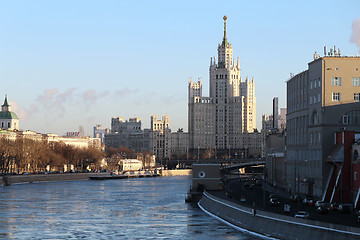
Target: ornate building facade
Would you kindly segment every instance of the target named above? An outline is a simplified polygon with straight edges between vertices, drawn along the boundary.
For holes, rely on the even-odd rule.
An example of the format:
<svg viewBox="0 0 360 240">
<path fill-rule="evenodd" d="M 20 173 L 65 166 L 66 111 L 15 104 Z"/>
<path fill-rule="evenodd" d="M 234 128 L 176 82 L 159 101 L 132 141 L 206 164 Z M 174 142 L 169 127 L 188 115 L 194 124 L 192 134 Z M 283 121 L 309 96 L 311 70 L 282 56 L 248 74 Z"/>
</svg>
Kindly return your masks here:
<svg viewBox="0 0 360 240">
<path fill-rule="evenodd" d="M 227 41 L 226 24 L 227 17 L 224 15 L 224 33 L 222 41 L 218 46 L 218 56 L 211 58 L 209 72 L 209 80 L 210 86 L 209 93 L 209 97 L 202 96 L 202 83 L 201 79 L 194 83 L 191 78 L 188 87 L 188 116 L 189 148 L 198 151 L 212 148 L 219 152 L 238 154 L 244 147 L 243 139 L 242 135 L 254 132 L 256 128 L 256 110 L 255 83 L 254 79 L 242 81 L 240 73 L 240 63 L 233 58 L 233 50 L 232 45 Z"/>
</svg>

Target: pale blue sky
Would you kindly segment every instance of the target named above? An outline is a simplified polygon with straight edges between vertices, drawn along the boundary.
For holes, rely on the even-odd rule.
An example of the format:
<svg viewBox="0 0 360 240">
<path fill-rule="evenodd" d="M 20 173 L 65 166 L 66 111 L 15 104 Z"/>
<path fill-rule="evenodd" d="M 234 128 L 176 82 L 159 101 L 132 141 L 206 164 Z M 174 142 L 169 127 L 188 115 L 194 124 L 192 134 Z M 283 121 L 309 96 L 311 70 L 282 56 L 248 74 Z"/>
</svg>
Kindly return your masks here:
<svg viewBox="0 0 360 240">
<path fill-rule="evenodd" d="M 223 31 L 223 16 L 228 15 L 227 28 L 228 41 L 233 45 L 234 57 L 240 58 L 243 79 L 247 76 L 255 78 L 257 103 L 257 127 L 261 129 L 261 114 L 271 113 L 271 101 L 274 96 L 279 96 L 280 107 L 285 107 L 286 88 L 285 83 L 291 73 L 297 73 L 307 69 L 307 63 L 311 61 L 315 50 L 323 56 L 323 45 L 331 47 L 335 45 L 341 49 L 343 55 L 354 55 L 360 48 L 350 41 L 353 22 L 360 17 L 360 0 L 332 1 L 175 1 L 0 1 L 0 98 L 2 104 L 5 93 L 20 119 L 20 127 L 43 133 L 56 133 L 61 135 L 68 131 L 77 131 L 80 125 L 84 127 L 86 135 L 91 135 L 94 124 L 101 124 L 105 127 L 110 127 L 111 117 L 141 117 L 143 128 L 150 127 L 150 114 L 157 114 L 159 119 L 163 114 L 170 114 L 170 128 L 175 131 L 179 128 L 187 129 L 187 90 L 189 77 L 203 78 L 203 93 L 208 96 L 208 74 L 210 57 L 217 55 L 217 44 L 221 42 Z"/>
</svg>

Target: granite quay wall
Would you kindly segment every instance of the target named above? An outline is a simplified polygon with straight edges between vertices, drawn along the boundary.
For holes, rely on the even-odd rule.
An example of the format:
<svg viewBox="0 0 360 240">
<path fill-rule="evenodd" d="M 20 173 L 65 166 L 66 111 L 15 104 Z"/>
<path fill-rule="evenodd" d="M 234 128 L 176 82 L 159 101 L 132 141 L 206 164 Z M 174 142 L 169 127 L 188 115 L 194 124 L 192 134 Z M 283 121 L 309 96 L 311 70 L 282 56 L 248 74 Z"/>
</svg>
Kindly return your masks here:
<svg viewBox="0 0 360 240">
<path fill-rule="evenodd" d="M 190 175 L 192 174 L 192 170 L 190 169 L 182 169 L 178 170 L 162 170 L 162 176 L 175 176 Z"/>
<path fill-rule="evenodd" d="M 90 178 L 88 177 L 97 176 L 109 176 L 109 173 L 64 173 L 62 174 L 42 174 L 32 175 L 34 174 L 28 175 L 15 175 L 1 176 L 0 179 L 0 185 L 8 185 L 24 183 L 42 182 L 53 181 L 68 181 L 83 180 L 87 180 Z"/>
<path fill-rule="evenodd" d="M 288 216 L 257 210 L 255 214 L 253 213 L 253 209 L 240 205 L 212 195 L 204 191 L 203 197 L 198 204 L 199 207 L 207 213 L 236 228 L 255 235 L 260 235 L 265 238 L 272 239 L 274 238 L 279 239 L 301 240 L 314 239 L 334 240 L 345 239 L 360 239 L 360 228 L 356 228 L 304 219 L 300 219 Z"/>
</svg>

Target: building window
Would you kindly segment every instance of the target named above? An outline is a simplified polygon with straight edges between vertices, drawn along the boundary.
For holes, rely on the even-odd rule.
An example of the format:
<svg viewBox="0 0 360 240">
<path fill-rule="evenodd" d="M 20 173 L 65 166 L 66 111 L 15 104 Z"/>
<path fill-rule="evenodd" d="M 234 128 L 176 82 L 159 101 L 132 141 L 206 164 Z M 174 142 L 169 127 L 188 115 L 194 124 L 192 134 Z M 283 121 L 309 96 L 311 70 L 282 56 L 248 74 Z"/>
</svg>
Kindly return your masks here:
<svg viewBox="0 0 360 240">
<path fill-rule="evenodd" d="M 218 79 L 218 74 L 216 74 L 216 79 Z"/>
<path fill-rule="evenodd" d="M 321 101 L 321 97 L 319 93 L 318 95 L 318 101 L 320 104 Z"/>
<path fill-rule="evenodd" d="M 322 86 L 321 85 L 321 81 L 322 80 L 318 79 L 318 87 Z"/>
<path fill-rule="evenodd" d="M 340 93 L 332 93 L 332 101 L 340 101 L 341 100 L 340 95 Z"/>
<path fill-rule="evenodd" d="M 353 77 L 352 80 L 352 86 L 360 86 L 360 77 Z"/>
<path fill-rule="evenodd" d="M 360 110 L 352 110 L 347 112 L 343 115 L 340 117 L 339 122 L 343 124 L 353 124 L 355 125 L 360 124 Z"/>
<path fill-rule="evenodd" d="M 355 102 L 359 102 L 360 97 L 360 93 L 354 93 L 354 100 Z"/>
<path fill-rule="evenodd" d="M 341 86 L 341 77 L 333 77 L 332 80 L 332 86 Z"/>
<path fill-rule="evenodd" d="M 357 161 L 359 156 L 359 154 L 357 150 L 355 150 L 353 154 L 353 161 Z"/>
<path fill-rule="evenodd" d="M 314 111 L 312 115 L 312 119 L 310 120 L 312 120 L 312 124 L 315 125 L 319 123 L 318 115 L 317 111 Z"/>
<path fill-rule="evenodd" d="M 314 82 L 310 81 L 310 89 L 314 88 L 313 87 L 313 83 Z"/>
<path fill-rule="evenodd" d="M 310 104 L 312 104 L 312 100 L 313 100 L 312 96 L 310 96 Z"/>
</svg>

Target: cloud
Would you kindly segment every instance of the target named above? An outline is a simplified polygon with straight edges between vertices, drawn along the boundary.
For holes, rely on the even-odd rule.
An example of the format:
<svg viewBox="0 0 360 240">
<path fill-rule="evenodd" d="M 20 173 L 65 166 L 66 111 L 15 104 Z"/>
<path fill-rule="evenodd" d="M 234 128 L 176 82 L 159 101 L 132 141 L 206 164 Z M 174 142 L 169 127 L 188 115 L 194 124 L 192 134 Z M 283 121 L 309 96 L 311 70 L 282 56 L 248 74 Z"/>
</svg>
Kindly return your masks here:
<svg viewBox="0 0 360 240">
<path fill-rule="evenodd" d="M 43 93 L 36 97 L 35 102 L 36 106 L 37 106 L 42 109 L 46 109 L 45 113 L 53 112 L 57 113 L 60 117 L 66 112 L 66 110 L 65 106 L 74 95 L 75 88 L 71 88 L 62 93 L 56 88 L 52 88 L 54 89 L 45 89 Z"/>
<path fill-rule="evenodd" d="M 352 26 L 352 36 L 351 34 L 350 42 L 354 43 L 358 46 L 356 47 L 360 47 L 360 18 L 357 18 L 357 19 L 353 21 Z"/>
<path fill-rule="evenodd" d="M 91 116 L 86 119 L 87 123 L 95 123 L 93 122 L 97 119 L 96 118 L 95 116 Z"/>
<path fill-rule="evenodd" d="M 43 90 L 39 95 L 35 97 L 33 101 L 29 103 L 29 107 L 25 108 L 22 108 L 18 106 L 17 102 L 13 101 L 11 103 L 12 107 L 12 111 L 16 113 L 22 121 L 29 120 L 40 114 L 47 125 L 51 125 L 60 119 L 63 119 L 71 108 L 78 108 L 78 111 L 82 109 L 88 112 L 100 100 L 107 97 L 123 97 L 120 99 L 124 100 L 124 97 L 135 93 L 139 91 L 138 89 L 132 89 L 126 88 L 115 90 L 115 89 L 110 92 L 106 90 L 100 91 L 92 89 L 81 91 L 75 88 L 69 88 L 65 90 L 61 90 L 57 88 L 49 88 Z M 88 122 L 96 120 L 94 116 L 90 116 L 85 120 Z M 153 93 L 146 97 L 150 102 L 150 100 Z"/>
<path fill-rule="evenodd" d="M 55 96 L 54 103 L 53 101 L 54 106 L 55 106 L 62 112 L 60 113 L 65 113 L 65 109 L 64 104 L 70 101 L 73 96 L 73 94 L 75 90 L 75 88 L 71 88 L 62 93 L 61 93 Z"/>
<path fill-rule="evenodd" d="M 122 88 L 124 89 L 116 90 L 114 93 L 115 97 L 123 97 L 130 94 L 133 94 L 139 91 L 139 89 L 134 89 Z"/>
<path fill-rule="evenodd" d="M 36 105 L 32 104 L 29 109 L 27 109 L 19 107 L 16 101 L 9 101 L 9 103 L 11 106 L 11 111 L 16 113 L 20 120 L 28 120 L 32 115 L 33 114 L 38 112 L 38 107 L 37 109 Z"/>
<path fill-rule="evenodd" d="M 109 92 L 107 91 L 100 92 L 98 93 L 94 90 L 86 90 L 82 95 L 82 99 L 85 105 L 86 110 L 89 110 L 91 106 L 95 104 L 98 100 L 105 97 L 109 95 Z"/>
</svg>

